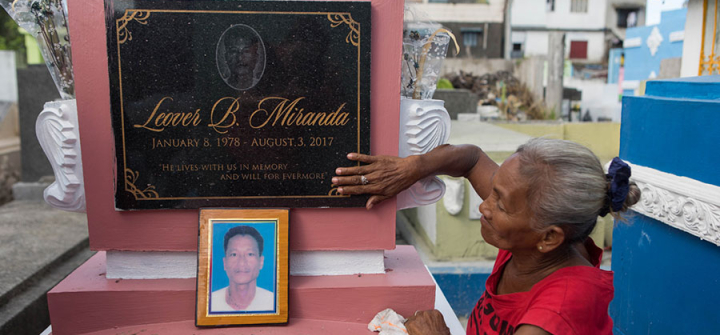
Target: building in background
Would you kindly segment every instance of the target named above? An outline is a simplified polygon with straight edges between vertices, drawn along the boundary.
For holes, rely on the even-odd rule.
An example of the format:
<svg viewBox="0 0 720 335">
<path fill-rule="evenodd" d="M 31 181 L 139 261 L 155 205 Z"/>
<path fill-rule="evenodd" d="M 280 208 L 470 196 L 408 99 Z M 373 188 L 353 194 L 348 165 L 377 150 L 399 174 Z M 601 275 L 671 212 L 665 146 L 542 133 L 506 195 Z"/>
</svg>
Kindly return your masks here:
<svg viewBox="0 0 720 335">
<path fill-rule="evenodd" d="M 683 53 L 684 30 L 686 21 L 687 8 L 662 12 L 660 23 L 656 25 L 628 28 L 623 50 L 624 58 L 624 73 L 621 85 L 624 95 L 635 95 L 642 82 L 649 79 L 662 78 L 675 78 L 680 77 L 681 60 Z"/>
<path fill-rule="evenodd" d="M 626 29 L 646 25 L 646 13 L 645 4 L 646 0 L 607 0 L 606 25 L 608 29 L 608 41 L 612 47 L 619 46 L 625 39 Z"/>
<path fill-rule="evenodd" d="M 622 45 L 627 27 L 643 26 L 645 18 L 645 4 L 644 0 L 514 0 L 512 4 L 512 13 L 511 17 L 513 52 L 515 58 L 534 56 L 543 56 L 548 54 L 548 32 L 553 31 L 561 31 L 566 33 L 566 57 L 575 63 L 604 63 L 607 59 L 607 52 L 611 47 Z"/>
<path fill-rule="evenodd" d="M 456 57 L 473 58 L 503 58 L 505 4 L 506 0 L 407 0 L 406 4 L 420 15 L 427 14 L 429 19 L 439 23 L 453 32 L 460 47 L 460 52 Z M 453 57 L 456 53 L 450 52 L 447 57 Z"/>
</svg>

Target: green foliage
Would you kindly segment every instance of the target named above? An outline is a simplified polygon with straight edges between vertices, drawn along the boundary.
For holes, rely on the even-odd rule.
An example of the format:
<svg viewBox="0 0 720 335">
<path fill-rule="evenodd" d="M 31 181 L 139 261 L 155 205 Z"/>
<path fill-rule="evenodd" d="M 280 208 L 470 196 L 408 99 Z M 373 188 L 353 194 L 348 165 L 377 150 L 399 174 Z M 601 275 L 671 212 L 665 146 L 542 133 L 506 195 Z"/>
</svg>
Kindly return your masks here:
<svg viewBox="0 0 720 335">
<path fill-rule="evenodd" d="M 454 89 L 453 85 L 452 84 L 449 80 L 445 78 L 441 78 L 438 82 L 437 87 L 437 89 Z"/>
<path fill-rule="evenodd" d="M 18 59 L 23 59 L 25 58 L 20 56 L 25 54 L 25 38 L 23 34 L 19 32 L 18 27 L 14 20 L 3 10 L 0 10 L 0 50 L 12 50 L 16 51 L 18 55 Z"/>
<path fill-rule="evenodd" d="M 550 112 L 548 116 L 548 120 L 556 120 L 557 118 L 556 112 L 554 107 L 553 107 Z"/>
</svg>

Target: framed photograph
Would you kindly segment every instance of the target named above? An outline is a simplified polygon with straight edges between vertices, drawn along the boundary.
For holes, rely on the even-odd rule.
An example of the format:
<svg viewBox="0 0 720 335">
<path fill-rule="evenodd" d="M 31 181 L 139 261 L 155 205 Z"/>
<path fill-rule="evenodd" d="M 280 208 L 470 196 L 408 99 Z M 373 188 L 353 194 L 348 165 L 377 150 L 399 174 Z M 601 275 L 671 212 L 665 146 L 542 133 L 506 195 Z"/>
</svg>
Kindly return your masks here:
<svg viewBox="0 0 720 335">
<path fill-rule="evenodd" d="M 260 324 L 280 324 L 288 322 L 288 209 L 202 209 L 200 213 L 198 255 L 196 326 L 222 326 Z"/>
</svg>

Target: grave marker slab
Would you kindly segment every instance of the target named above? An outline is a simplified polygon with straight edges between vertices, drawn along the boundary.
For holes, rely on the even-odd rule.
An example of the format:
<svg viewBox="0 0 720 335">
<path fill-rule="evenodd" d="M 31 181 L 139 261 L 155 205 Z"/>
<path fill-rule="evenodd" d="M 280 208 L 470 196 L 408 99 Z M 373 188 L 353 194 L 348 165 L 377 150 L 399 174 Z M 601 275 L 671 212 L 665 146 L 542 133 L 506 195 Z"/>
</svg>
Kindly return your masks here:
<svg viewBox="0 0 720 335">
<path fill-rule="evenodd" d="M 212 206 L 253 207 L 363 207 L 368 197 L 341 196 L 331 181 L 335 168 L 349 165 L 345 155 L 350 152 L 370 153 L 370 2 L 269 1 L 195 1 L 191 2 L 106 0 L 109 14 L 106 20 L 108 64 L 116 161 L 116 208 L 125 210 L 140 209 L 195 208 Z"/>
</svg>

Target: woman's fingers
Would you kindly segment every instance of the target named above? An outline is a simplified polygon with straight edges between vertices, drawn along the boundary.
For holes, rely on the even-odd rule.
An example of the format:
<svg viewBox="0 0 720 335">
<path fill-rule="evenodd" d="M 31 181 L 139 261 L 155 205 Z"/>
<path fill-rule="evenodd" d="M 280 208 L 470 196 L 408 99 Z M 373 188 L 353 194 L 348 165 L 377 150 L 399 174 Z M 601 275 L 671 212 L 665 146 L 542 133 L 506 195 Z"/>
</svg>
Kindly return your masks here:
<svg viewBox="0 0 720 335">
<path fill-rule="evenodd" d="M 365 165 L 361 166 L 347 167 L 341 167 L 336 169 L 336 174 L 340 176 L 362 175 L 368 173 L 369 169 L 369 166 Z"/>
<path fill-rule="evenodd" d="M 366 208 L 370 209 L 375 205 L 395 195 L 407 187 L 413 177 L 410 173 L 413 167 L 408 168 L 407 164 L 402 158 L 387 156 L 373 156 L 354 153 L 349 153 L 348 159 L 369 164 L 360 166 L 342 167 L 336 169 L 336 175 L 332 179 L 333 184 L 339 186 L 338 193 L 345 195 L 356 195 L 367 194 L 371 196 L 366 203 Z"/>
<path fill-rule="evenodd" d="M 343 195 L 353 195 L 372 194 L 375 188 L 369 185 L 357 185 L 355 186 L 343 186 L 338 189 L 338 192 Z"/>
<path fill-rule="evenodd" d="M 377 161 L 377 157 L 369 155 L 362 154 L 356 153 L 349 153 L 347 156 L 348 159 L 355 161 L 359 161 L 365 163 L 372 163 L 376 161 Z"/>
<path fill-rule="evenodd" d="M 339 186 L 348 185 L 363 185 L 362 176 L 358 175 L 353 175 L 355 176 L 339 177 L 333 177 L 332 179 L 332 183 Z"/>
<path fill-rule="evenodd" d="M 338 188 L 338 193 L 342 194 L 343 195 L 354 195 L 363 194 L 362 191 L 363 187 L 361 186 L 343 186 Z"/>
</svg>

